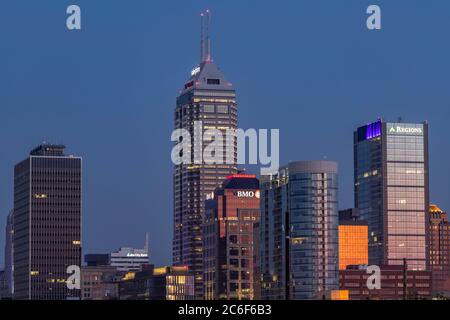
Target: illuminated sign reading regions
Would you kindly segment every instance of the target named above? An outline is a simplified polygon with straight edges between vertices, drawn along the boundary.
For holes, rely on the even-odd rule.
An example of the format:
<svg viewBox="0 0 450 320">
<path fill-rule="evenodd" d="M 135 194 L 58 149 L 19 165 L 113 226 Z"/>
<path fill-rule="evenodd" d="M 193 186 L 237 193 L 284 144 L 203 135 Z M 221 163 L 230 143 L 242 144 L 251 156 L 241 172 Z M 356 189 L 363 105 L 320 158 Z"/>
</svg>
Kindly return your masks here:
<svg viewBox="0 0 450 320">
<path fill-rule="evenodd" d="M 423 135 L 423 129 L 421 126 L 417 126 L 405 124 L 401 124 L 389 123 L 387 125 L 387 133 L 391 135 L 397 135 L 401 134 L 408 135 Z"/>
</svg>

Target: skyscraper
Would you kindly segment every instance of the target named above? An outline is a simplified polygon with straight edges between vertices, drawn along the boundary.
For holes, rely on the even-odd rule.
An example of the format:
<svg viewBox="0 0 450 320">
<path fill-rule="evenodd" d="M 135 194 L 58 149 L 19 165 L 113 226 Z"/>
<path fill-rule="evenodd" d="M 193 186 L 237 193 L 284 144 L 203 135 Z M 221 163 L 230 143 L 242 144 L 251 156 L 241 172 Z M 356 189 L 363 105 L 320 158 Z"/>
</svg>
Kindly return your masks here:
<svg viewBox="0 0 450 320">
<path fill-rule="evenodd" d="M 224 147 L 225 154 L 229 151 L 234 155 L 232 163 L 225 161 L 225 156 L 223 163 L 208 164 L 194 159 L 194 155 L 202 152 L 201 144 L 202 136 L 198 139 L 193 138 L 197 133 L 212 129 L 217 130 L 224 134 L 229 129 L 237 129 L 237 108 L 235 91 L 232 84 L 226 80 L 211 57 L 211 48 L 209 32 L 208 26 L 205 41 L 202 32 L 201 47 L 201 60 L 199 66 L 192 71 L 190 79 L 186 82 L 176 102 L 176 107 L 174 115 L 175 129 L 186 129 L 192 136 L 191 163 L 185 163 L 175 166 L 173 180 L 174 204 L 173 264 L 179 266 L 188 266 L 195 276 L 196 298 L 203 299 L 202 225 L 206 195 L 211 194 L 222 182 L 228 175 L 236 173 L 237 151 L 237 139 L 231 141 L 232 146 L 228 149 Z M 209 26 L 209 10 L 206 14 L 207 25 Z M 202 14 L 202 30 L 204 19 Z"/>
<path fill-rule="evenodd" d="M 354 133 L 354 166 L 355 206 L 359 209 L 360 217 L 368 222 L 369 232 L 369 264 L 382 265 L 403 265 L 403 259 L 407 260 L 408 270 L 426 270 L 428 263 L 427 233 L 428 227 L 427 211 L 429 206 L 428 159 L 428 123 L 391 123 L 380 120 L 357 129 Z"/>
<path fill-rule="evenodd" d="M 322 299 L 330 295 L 332 291 L 339 289 L 338 254 L 338 172 L 336 163 L 327 161 L 306 161 L 302 162 L 293 162 L 281 168 L 276 175 L 261 177 L 261 191 L 260 248 L 262 283 L 261 295 L 263 299 L 276 300 Z"/>
<path fill-rule="evenodd" d="M 30 152 L 30 156 L 15 166 L 14 175 L 14 229 L 13 245 L 14 279 L 14 299 L 52 300 L 79 299 L 80 291 L 75 289 L 69 290 L 66 283 L 68 277 L 67 268 L 72 265 L 81 266 L 82 160 L 81 158 L 64 154 L 65 146 L 59 145 L 42 144 Z"/>
<path fill-rule="evenodd" d="M 258 227 L 260 216 L 259 199 L 260 201 L 259 182 L 255 175 L 242 174 L 230 175 L 222 186 L 216 190 L 211 198 L 205 202 L 205 222 L 203 227 L 204 276 L 205 300 L 253 300 L 257 298 L 259 280 L 257 254 L 259 231 Z"/>
</svg>

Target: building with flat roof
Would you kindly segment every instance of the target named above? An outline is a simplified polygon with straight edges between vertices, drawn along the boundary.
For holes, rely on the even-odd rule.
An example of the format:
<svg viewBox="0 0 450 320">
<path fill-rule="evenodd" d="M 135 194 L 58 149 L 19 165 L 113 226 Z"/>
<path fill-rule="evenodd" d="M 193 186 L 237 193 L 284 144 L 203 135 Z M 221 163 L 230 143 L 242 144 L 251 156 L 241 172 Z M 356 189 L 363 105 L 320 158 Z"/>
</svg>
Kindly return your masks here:
<svg viewBox="0 0 450 320">
<path fill-rule="evenodd" d="M 255 249 L 259 240 L 258 226 L 260 217 L 260 199 L 259 182 L 255 175 L 241 174 L 235 174 L 228 177 L 223 183 L 222 187 L 218 188 L 205 203 L 205 215 L 203 227 L 203 251 L 204 269 L 203 278 L 205 291 L 204 295 L 206 300 L 252 300 L 258 297 L 259 289 L 255 287 L 259 284 L 259 263 Z"/>
<path fill-rule="evenodd" d="M 339 239 L 339 270 L 344 270 L 351 265 L 368 265 L 368 226 L 366 221 L 358 219 L 357 210 L 351 209 L 339 211 L 339 225 L 338 229 Z"/>
<path fill-rule="evenodd" d="M 86 254 L 85 257 L 85 262 L 87 266 L 106 266 L 110 265 L 110 258 L 109 254 Z"/>
<path fill-rule="evenodd" d="M 140 271 L 143 265 L 149 264 L 149 245 L 148 234 L 146 234 L 145 244 L 143 249 L 138 249 L 126 247 L 122 247 L 117 251 L 110 253 L 109 258 L 109 265 L 114 267 L 120 272 Z"/>
<path fill-rule="evenodd" d="M 403 266 L 396 265 L 380 266 L 381 272 L 380 289 L 369 289 L 367 282 L 372 273 L 367 271 L 367 265 L 363 266 L 351 266 L 344 270 L 339 270 L 340 289 L 348 291 L 349 300 L 416 300 L 431 299 L 431 294 L 432 276 L 430 271 L 408 270 Z"/>
<path fill-rule="evenodd" d="M 408 268 L 412 270 L 426 270 L 428 266 L 429 251 L 428 246 L 429 171 L 428 148 L 428 123 L 418 123 L 386 122 L 380 119 L 375 122 L 359 127 L 354 133 L 354 170 L 355 204 L 362 219 L 368 221 L 369 241 L 369 265 L 403 265 L 403 259 L 407 259 Z"/>
<path fill-rule="evenodd" d="M 34 149 L 27 158 L 16 165 L 14 169 L 13 255 L 14 275 L 14 298 L 24 300 L 57 300 L 80 299 L 80 289 L 68 289 L 66 281 L 69 276 L 67 272 L 69 266 L 81 266 L 81 225 L 82 203 L 82 158 L 64 154 L 65 146 L 60 145 L 42 144 Z"/>
</svg>

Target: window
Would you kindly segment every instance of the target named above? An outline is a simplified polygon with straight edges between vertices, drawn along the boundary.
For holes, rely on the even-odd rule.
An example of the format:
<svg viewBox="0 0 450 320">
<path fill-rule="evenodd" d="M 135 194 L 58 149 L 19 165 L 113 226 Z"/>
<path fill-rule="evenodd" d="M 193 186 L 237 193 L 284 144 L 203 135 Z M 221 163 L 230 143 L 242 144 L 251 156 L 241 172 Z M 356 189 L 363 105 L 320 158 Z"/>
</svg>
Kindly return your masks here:
<svg viewBox="0 0 450 320">
<path fill-rule="evenodd" d="M 207 84 L 210 85 L 220 85 L 220 79 L 207 79 Z"/>
</svg>

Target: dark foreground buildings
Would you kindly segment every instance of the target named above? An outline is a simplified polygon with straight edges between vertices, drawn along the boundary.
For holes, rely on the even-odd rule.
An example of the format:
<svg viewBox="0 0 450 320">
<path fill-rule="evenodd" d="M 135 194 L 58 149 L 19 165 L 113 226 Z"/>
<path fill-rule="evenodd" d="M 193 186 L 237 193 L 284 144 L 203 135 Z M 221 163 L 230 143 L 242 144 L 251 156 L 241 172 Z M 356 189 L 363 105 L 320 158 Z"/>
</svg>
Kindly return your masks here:
<svg viewBox="0 0 450 320">
<path fill-rule="evenodd" d="M 163 267 L 156 268 L 152 265 L 145 265 L 141 271 L 137 272 L 128 272 L 119 284 L 119 295 L 121 300 L 192 300 L 195 298 L 194 293 L 194 277 L 185 266 Z"/>
<path fill-rule="evenodd" d="M 262 280 L 261 294 L 263 299 L 272 300 L 322 299 L 328 297 L 334 291 L 339 289 L 338 268 L 338 171 L 336 162 L 322 161 L 307 161 L 303 162 L 293 162 L 281 168 L 277 174 L 267 177 L 261 177 L 261 192 L 260 249 Z"/>
<path fill-rule="evenodd" d="M 407 259 L 407 267 L 412 270 L 427 270 L 429 253 L 427 248 L 429 192 L 428 145 L 428 125 L 424 123 L 391 123 L 379 120 L 356 129 L 354 133 L 354 165 L 355 207 L 359 209 L 359 213 L 362 219 L 368 221 L 369 235 L 369 265 L 403 265 L 403 259 Z"/>
<path fill-rule="evenodd" d="M 340 270 L 340 289 L 349 292 L 348 296 L 350 300 L 419 300 L 430 299 L 432 294 L 432 276 L 430 271 L 420 270 L 408 270 L 406 267 L 398 265 L 392 265 L 388 266 L 380 266 L 381 271 L 380 288 L 369 288 L 367 284 L 369 277 L 373 274 L 367 272 L 367 266 L 350 266 L 345 270 Z"/>
<path fill-rule="evenodd" d="M 14 222 L 13 229 L 14 299 L 53 300 L 80 299 L 80 290 L 75 289 L 69 290 L 66 283 L 68 277 L 67 268 L 72 265 L 81 266 L 81 218 L 82 186 L 82 158 L 63 154 L 65 146 L 44 144 L 34 149 L 27 158 L 15 166 L 14 175 Z"/>
<path fill-rule="evenodd" d="M 222 186 L 215 191 L 205 205 L 205 217 L 203 229 L 204 275 L 205 300 L 251 300 L 259 298 L 259 291 L 260 281 L 258 253 L 260 208 L 259 204 L 260 196 L 258 179 L 253 175 L 238 174 L 229 176 Z"/>
</svg>

